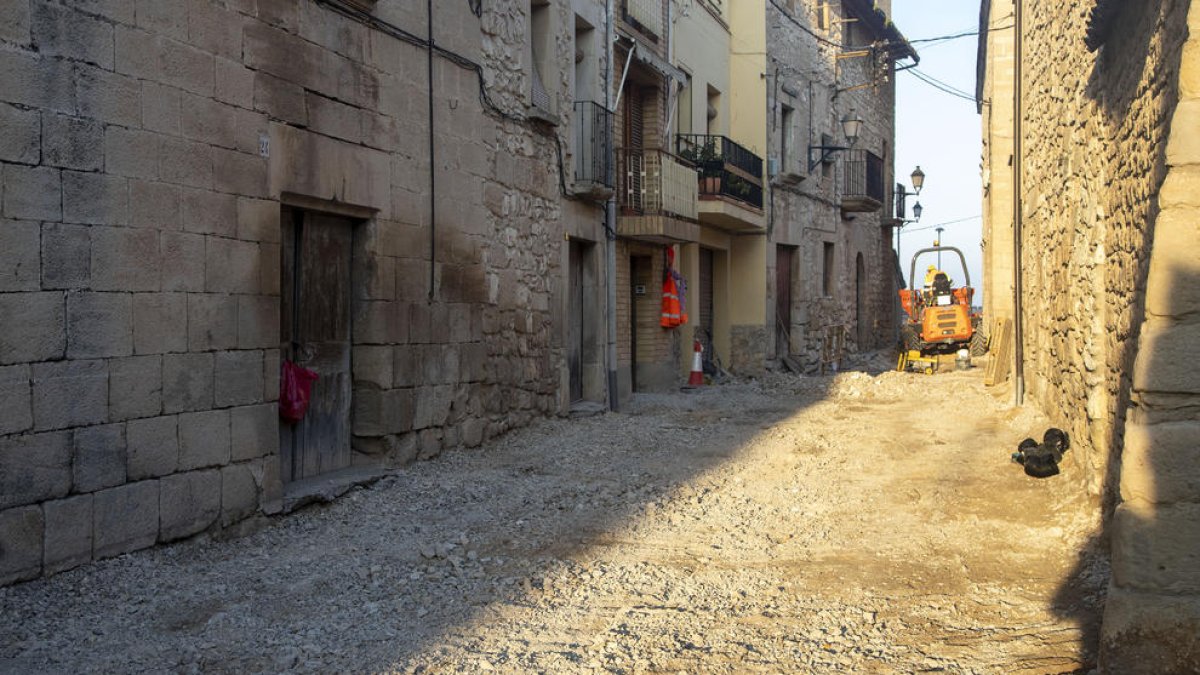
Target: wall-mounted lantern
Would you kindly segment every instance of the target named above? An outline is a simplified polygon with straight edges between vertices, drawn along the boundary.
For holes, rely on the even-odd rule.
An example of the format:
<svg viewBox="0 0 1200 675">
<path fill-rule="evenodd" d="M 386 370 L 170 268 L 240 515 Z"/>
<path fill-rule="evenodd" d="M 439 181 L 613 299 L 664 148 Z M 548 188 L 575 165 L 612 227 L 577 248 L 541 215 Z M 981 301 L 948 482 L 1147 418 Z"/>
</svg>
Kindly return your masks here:
<svg viewBox="0 0 1200 675">
<path fill-rule="evenodd" d="M 853 109 L 841 121 L 844 133 L 847 139 L 847 146 L 825 145 L 809 146 L 808 150 L 809 162 L 808 172 L 810 173 L 820 164 L 828 160 L 834 153 L 848 149 L 854 145 L 859 137 L 864 122 Z M 814 151 L 819 151 L 819 155 L 814 159 Z"/>
</svg>

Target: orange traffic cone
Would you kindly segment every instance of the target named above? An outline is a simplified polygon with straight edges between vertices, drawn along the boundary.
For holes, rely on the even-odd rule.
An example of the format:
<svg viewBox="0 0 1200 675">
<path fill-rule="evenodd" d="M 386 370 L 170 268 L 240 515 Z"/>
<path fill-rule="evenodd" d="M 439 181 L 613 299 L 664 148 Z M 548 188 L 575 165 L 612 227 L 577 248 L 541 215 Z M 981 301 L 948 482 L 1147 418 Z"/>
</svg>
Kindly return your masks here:
<svg viewBox="0 0 1200 675">
<path fill-rule="evenodd" d="M 689 386 L 702 386 L 704 382 L 702 359 L 703 346 L 697 338 L 694 342 L 694 355 L 692 368 L 688 382 Z"/>
</svg>

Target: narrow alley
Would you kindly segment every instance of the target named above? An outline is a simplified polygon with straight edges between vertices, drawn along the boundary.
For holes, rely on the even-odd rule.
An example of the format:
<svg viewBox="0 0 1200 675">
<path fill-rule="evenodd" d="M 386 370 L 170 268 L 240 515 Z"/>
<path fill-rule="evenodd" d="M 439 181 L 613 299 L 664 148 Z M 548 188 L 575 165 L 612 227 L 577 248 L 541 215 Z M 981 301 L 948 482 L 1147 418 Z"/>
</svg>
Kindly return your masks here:
<svg viewBox="0 0 1200 675">
<path fill-rule="evenodd" d="M 0 672 L 683 672 L 1076 672 L 1091 668 L 1108 570 L 1091 551 L 1100 511 L 1081 497 L 1070 452 L 1059 477 L 1030 479 L 1008 458 L 1018 440 L 1044 430 L 1046 421 L 983 388 L 982 368 L 930 377 L 892 372 L 880 356 L 867 369 L 821 378 L 768 373 L 761 379 L 672 394 L 638 394 L 624 413 L 540 422 L 473 450 L 458 450 L 406 468 L 333 502 L 264 522 L 250 535 L 226 541 L 199 539 L 134 553 L 0 590 Z"/>
</svg>

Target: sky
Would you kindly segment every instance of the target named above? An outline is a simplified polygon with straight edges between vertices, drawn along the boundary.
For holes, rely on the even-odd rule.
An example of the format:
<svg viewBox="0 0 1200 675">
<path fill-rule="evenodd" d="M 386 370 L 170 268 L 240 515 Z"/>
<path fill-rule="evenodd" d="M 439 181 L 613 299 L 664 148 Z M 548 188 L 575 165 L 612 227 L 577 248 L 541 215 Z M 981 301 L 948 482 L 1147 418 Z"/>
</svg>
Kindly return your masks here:
<svg viewBox="0 0 1200 675">
<path fill-rule="evenodd" d="M 981 149 L 981 120 L 974 103 L 939 90 L 908 72 L 897 73 L 896 176 L 912 192 L 909 176 L 918 164 L 927 176 L 920 196 L 908 198 L 909 219 L 913 202 L 918 200 L 924 208 L 921 221 L 904 226 L 900 239 L 900 262 L 907 279 L 913 254 L 918 248 L 931 246 L 938 235 L 932 227 L 943 224 L 942 245 L 958 247 L 966 257 L 972 286 L 976 287 L 975 304 L 982 304 L 981 197 L 980 159 Z M 979 0 L 893 0 L 893 22 L 910 41 L 978 30 Z M 974 97 L 977 38 L 972 36 L 946 41 L 914 44 L 922 60 L 916 70 Z M 961 264 L 943 254 L 943 267 L 957 286 L 962 282 Z M 928 254 L 917 261 L 919 271 L 937 260 Z"/>
</svg>

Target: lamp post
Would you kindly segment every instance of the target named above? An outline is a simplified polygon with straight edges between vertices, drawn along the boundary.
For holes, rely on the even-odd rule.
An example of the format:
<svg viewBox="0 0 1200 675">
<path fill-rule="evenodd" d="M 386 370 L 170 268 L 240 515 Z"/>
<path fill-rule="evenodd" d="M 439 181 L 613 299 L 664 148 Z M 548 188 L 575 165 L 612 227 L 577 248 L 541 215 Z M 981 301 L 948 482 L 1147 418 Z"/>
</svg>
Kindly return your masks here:
<svg viewBox="0 0 1200 675">
<path fill-rule="evenodd" d="M 911 222 L 919 222 L 923 209 L 920 202 L 916 202 L 913 207 L 914 219 L 906 219 L 906 197 L 919 195 L 923 187 L 925 175 L 918 164 L 910 176 L 914 192 L 908 192 L 902 183 L 897 183 L 895 190 L 895 217 L 899 222 L 896 235 L 896 247 L 897 261 L 900 256 L 900 234 L 904 225 Z"/>
<path fill-rule="evenodd" d="M 808 172 L 812 173 L 816 166 L 828 160 L 834 153 L 848 149 L 855 144 L 861 132 L 864 121 L 852 108 L 849 113 L 842 118 L 841 122 L 848 144 L 844 146 L 832 145 L 810 145 L 808 149 Z M 819 156 L 814 160 L 814 151 L 820 151 Z"/>
<path fill-rule="evenodd" d="M 939 249 L 937 253 L 937 261 L 938 269 L 941 270 L 941 253 L 940 249 L 941 245 L 941 236 L 944 228 L 939 226 L 940 227 L 935 228 L 937 235 L 935 242 L 935 246 Z"/>
</svg>

